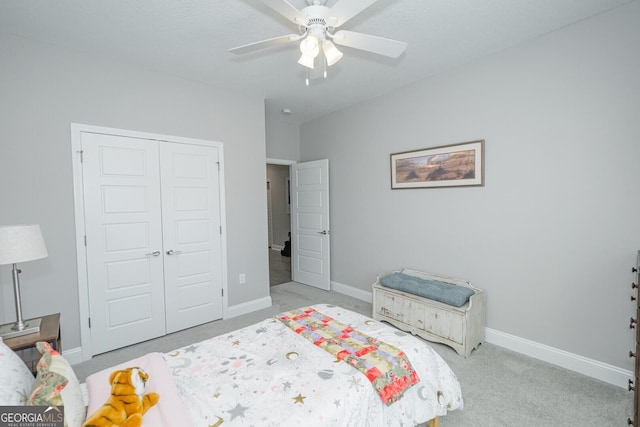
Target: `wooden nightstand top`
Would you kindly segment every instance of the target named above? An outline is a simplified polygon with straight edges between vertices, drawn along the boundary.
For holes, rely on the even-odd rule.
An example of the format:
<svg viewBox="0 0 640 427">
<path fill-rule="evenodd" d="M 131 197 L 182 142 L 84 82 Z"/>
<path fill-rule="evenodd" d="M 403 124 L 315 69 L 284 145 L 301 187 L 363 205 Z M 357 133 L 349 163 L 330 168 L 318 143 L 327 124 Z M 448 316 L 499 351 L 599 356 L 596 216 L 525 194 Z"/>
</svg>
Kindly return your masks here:
<svg viewBox="0 0 640 427">
<path fill-rule="evenodd" d="M 34 346 L 36 342 L 41 341 L 58 344 L 59 340 L 60 327 L 59 326 L 60 314 L 58 313 L 53 314 L 41 317 L 40 332 L 6 339 L 3 340 L 7 346 L 14 350 L 18 350 Z M 59 351 L 58 346 L 57 344 L 54 348 Z"/>
</svg>

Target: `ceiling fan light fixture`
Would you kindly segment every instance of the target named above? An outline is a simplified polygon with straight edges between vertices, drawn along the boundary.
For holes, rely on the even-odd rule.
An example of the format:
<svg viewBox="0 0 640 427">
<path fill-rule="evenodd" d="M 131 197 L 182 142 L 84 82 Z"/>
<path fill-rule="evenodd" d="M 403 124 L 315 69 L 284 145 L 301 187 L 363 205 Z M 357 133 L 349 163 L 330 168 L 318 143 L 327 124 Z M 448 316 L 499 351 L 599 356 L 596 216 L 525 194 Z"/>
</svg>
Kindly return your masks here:
<svg viewBox="0 0 640 427">
<path fill-rule="evenodd" d="M 338 50 L 334 44 L 334 43 L 329 40 L 323 40 L 323 49 L 326 59 L 328 66 L 331 66 L 338 62 L 342 57 L 343 53 Z"/>
<path fill-rule="evenodd" d="M 260 0 L 267 6 L 298 26 L 298 33 L 275 37 L 257 42 L 229 49 L 232 53 L 239 54 L 251 52 L 268 47 L 291 42 L 298 43 L 301 54 L 298 63 L 306 68 L 307 76 L 305 83 L 309 84 L 309 69 L 315 69 L 316 58 L 320 55 L 320 48 L 322 48 L 324 57 L 320 57 L 323 77 L 327 78 L 327 67 L 331 66 L 341 60 L 343 53 L 336 48 L 336 44 L 392 58 L 398 58 L 407 47 L 407 43 L 363 33 L 346 30 L 336 30 L 345 23 L 378 0 L 315 0 L 305 0 L 307 7 L 300 10 L 291 4 L 289 0 Z M 326 3 L 332 4 L 330 8 Z"/>
<path fill-rule="evenodd" d="M 319 45 L 318 40 L 314 35 L 309 35 L 301 41 L 300 46 L 300 50 L 303 56 L 309 56 L 314 59 L 319 53 Z"/>
<path fill-rule="evenodd" d="M 315 57 L 306 55 L 303 53 L 299 59 L 298 62 L 299 64 L 311 69 L 314 69 L 314 61 Z"/>
</svg>

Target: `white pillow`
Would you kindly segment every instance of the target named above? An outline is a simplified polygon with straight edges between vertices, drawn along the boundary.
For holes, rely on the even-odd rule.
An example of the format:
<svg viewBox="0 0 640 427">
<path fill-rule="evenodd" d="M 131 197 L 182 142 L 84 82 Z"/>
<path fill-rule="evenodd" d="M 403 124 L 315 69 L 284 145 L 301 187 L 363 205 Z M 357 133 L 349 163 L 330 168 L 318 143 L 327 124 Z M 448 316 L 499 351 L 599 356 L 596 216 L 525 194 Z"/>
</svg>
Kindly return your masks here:
<svg viewBox="0 0 640 427">
<path fill-rule="evenodd" d="M 31 392 L 35 379 L 32 373 L 31 373 L 22 359 L 2 341 L 0 341 L 0 405 L 14 406 L 17 405 L 23 405 Z"/>
<path fill-rule="evenodd" d="M 36 346 L 42 355 L 37 366 L 38 374 L 35 380 L 32 392 L 26 405 L 64 405 L 64 427 L 80 427 L 85 419 L 86 411 L 79 382 L 72 368 L 60 353 L 52 348 L 48 342 L 37 342 Z"/>
</svg>

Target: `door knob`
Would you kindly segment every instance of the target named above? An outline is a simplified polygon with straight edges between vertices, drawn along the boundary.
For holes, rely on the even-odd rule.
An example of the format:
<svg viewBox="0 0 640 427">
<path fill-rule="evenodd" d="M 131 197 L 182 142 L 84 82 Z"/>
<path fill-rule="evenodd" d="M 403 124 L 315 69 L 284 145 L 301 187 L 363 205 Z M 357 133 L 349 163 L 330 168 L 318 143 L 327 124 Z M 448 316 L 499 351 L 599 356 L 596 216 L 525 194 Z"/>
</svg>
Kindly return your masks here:
<svg viewBox="0 0 640 427">
<path fill-rule="evenodd" d="M 177 251 L 173 251 L 175 250 L 171 249 L 166 252 L 167 255 L 174 255 L 174 254 L 176 255 L 181 253 L 183 252 L 179 250 Z"/>
<path fill-rule="evenodd" d="M 322 230 L 324 231 L 319 231 L 318 234 L 327 235 L 331 233 L 327 230 Z"/>
<path fill-rule="evenodd" d="M 156 250 L 150 253 L 146 253 L 145 256 L 158 256 L 160 255 L 160 251 L 158 250 Z"/>
</svg>

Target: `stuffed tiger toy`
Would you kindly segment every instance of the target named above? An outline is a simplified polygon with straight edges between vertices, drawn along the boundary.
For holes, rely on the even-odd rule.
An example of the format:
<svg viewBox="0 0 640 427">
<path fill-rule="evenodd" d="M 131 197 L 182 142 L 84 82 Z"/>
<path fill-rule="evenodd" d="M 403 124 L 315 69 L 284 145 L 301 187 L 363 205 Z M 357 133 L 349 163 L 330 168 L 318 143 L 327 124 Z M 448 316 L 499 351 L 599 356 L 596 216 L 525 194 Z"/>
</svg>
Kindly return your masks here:
<svg viewBox="0 0 640 427">
<path fill-rule="evenodd" d="M 144 394 L 145 385 L 149 377 L 140 367 L 133 367 L 122 370 L 113 371 L 109 379 L 111 386 L 111 395 L 104 404 L 83 423 L 83 427 L 141 427 L 143 419 L 142 415 L 159 400 L 159 395 L 155 393 Z"/>
</svg>

